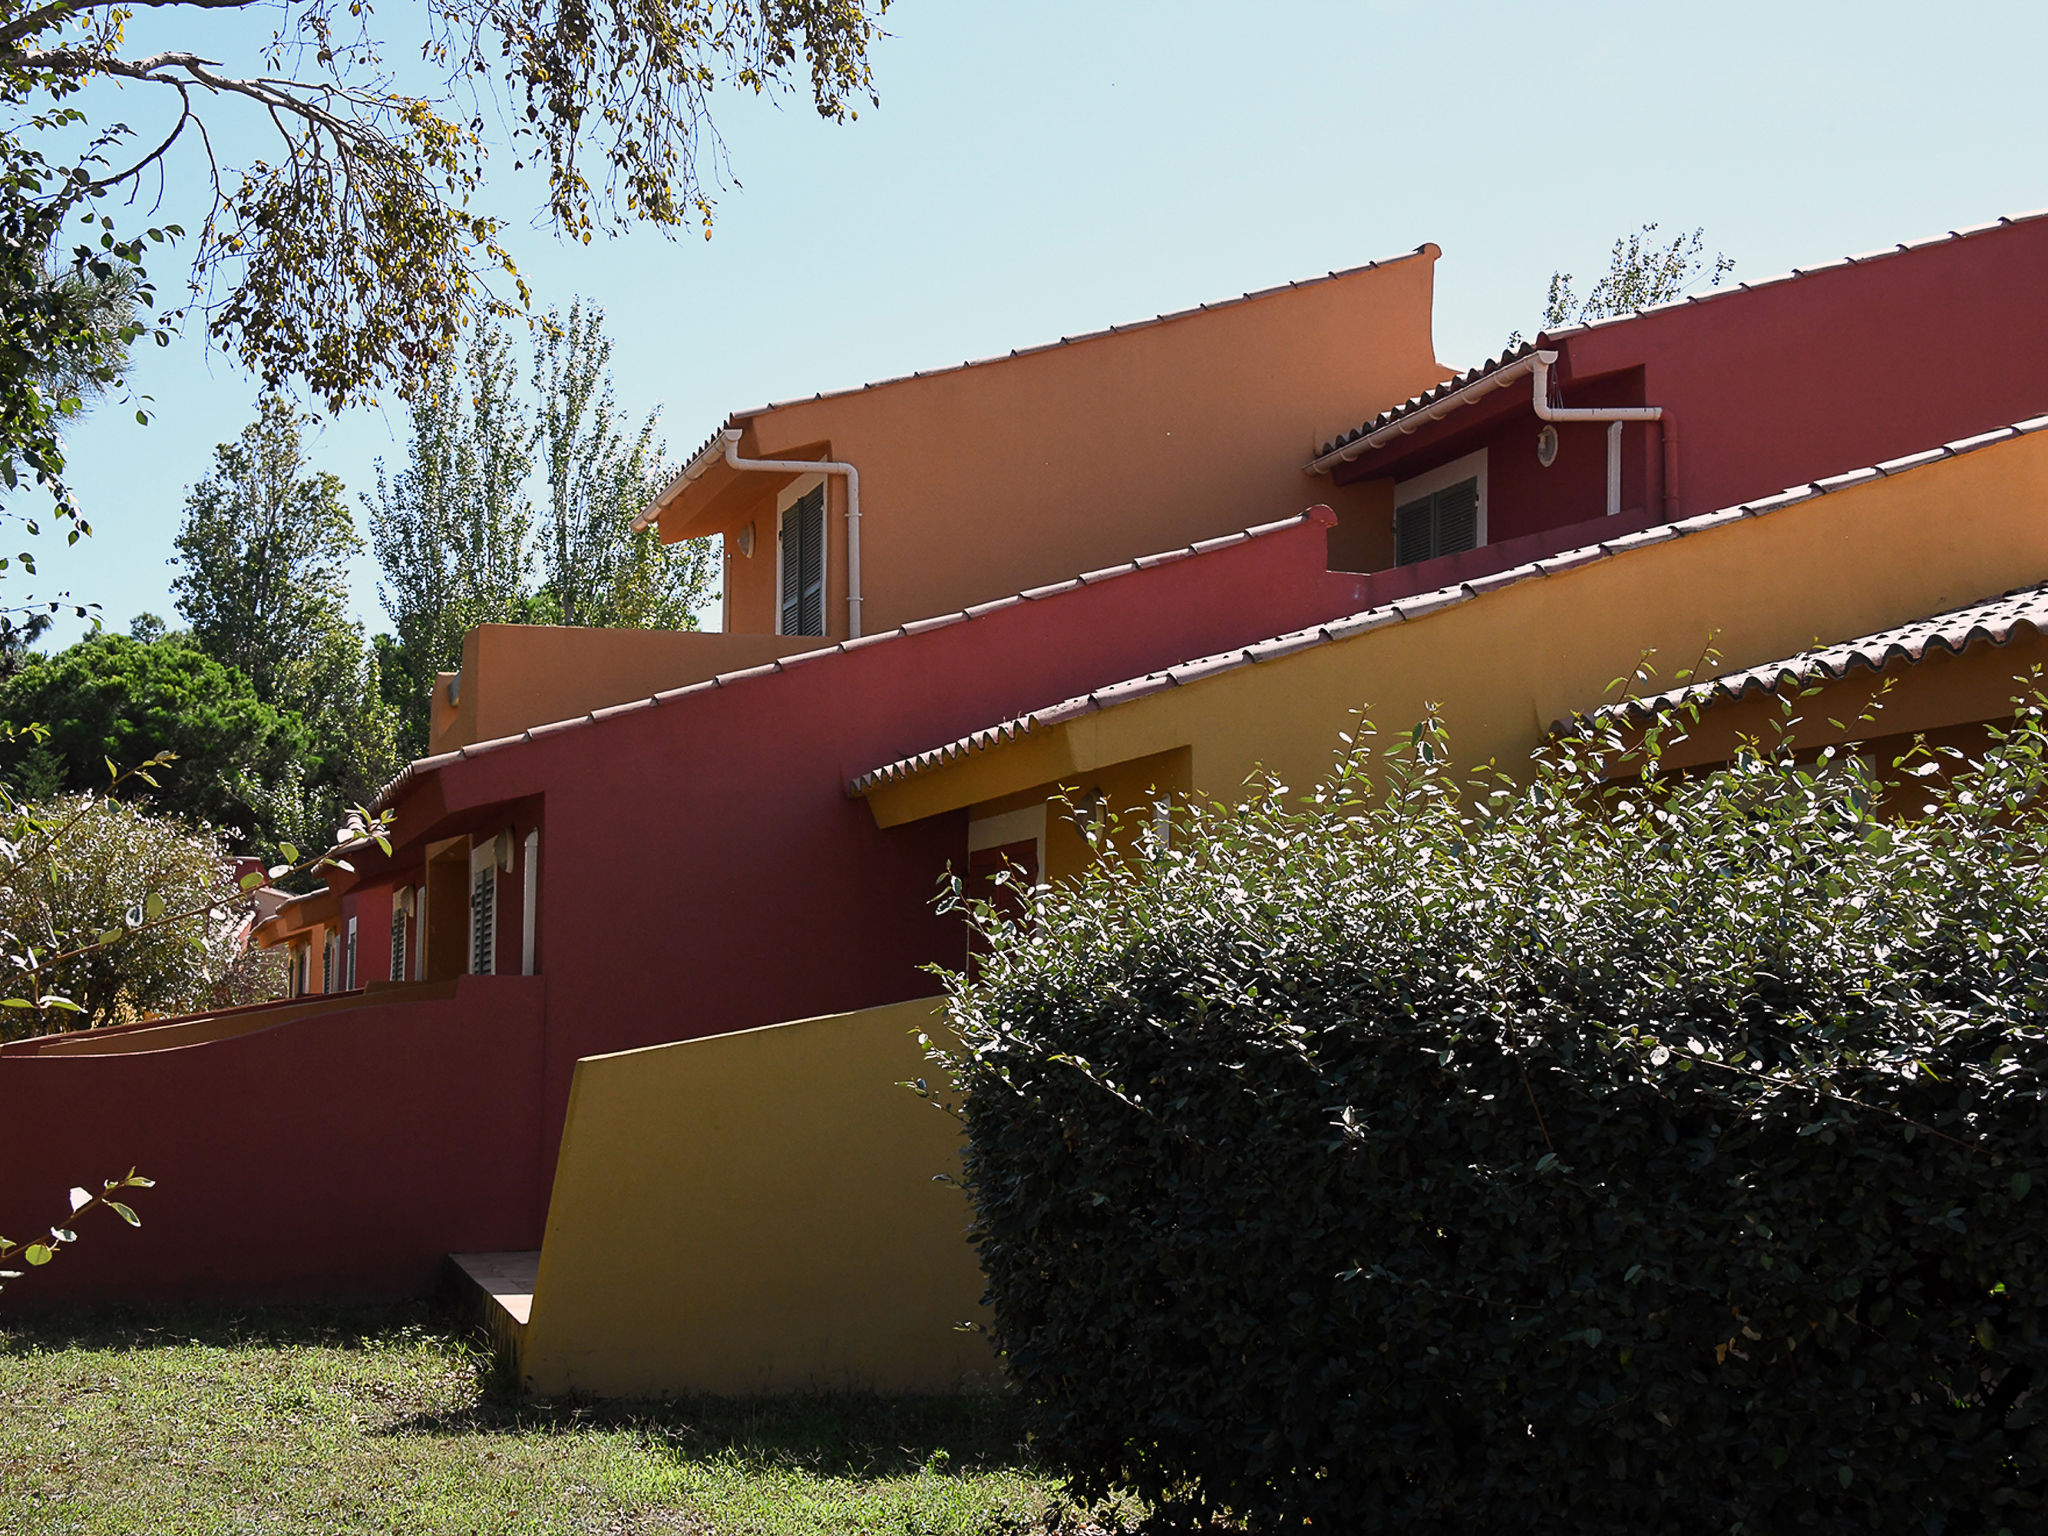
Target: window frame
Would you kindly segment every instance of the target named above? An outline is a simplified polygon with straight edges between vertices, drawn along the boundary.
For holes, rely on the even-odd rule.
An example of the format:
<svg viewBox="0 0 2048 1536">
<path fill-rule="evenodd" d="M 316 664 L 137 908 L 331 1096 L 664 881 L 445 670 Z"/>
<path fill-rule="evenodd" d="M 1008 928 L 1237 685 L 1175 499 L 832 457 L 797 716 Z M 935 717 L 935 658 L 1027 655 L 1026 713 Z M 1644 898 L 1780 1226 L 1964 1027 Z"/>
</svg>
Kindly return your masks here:
<svg viewBox="0 0 2048 1536">
<path fill-rule="evenodd" d="M 468 957 L 468 975 L 497 975 L 497 951 L 501 935 L 499 927 L 500 907 L 498 885 L 500 870 L 499 837 L 471 846 L 469 864 L 470 887 Z M 487 873 L 489 878 L 490 934 L 486 968 L 479 970 L 478 882 Z"/>
<path fill-rule="evenodd" d="M 829 478 L 822 474 L 807 474 L 796 479 L 778 495 L 775 525 L 775 563 L 773 596 L 776 635 L 783 637 L 829 639 L 831 604 L 830 579 L 830 528 L 831 496 Z M 784 628 L 784 533 L 786 516 L 814 492 L 819 493 L 819 610 L 820 632 L 815 636 L 806 636 Z"/>
<path fill-rule="evenodd" d="M 1395 481 L 1392 502 L 1396 524 L 1394 531 L 1398 541 L 1398 518 L 1400 507 L 1454 487 L 1463 481 L 1477 479 L 1477 507 L 1475 518 L 1475 549 L 1486 547 L 1489 542 L 1488 451 L 1483 447 L 1409 479 Z"/>
</svg>

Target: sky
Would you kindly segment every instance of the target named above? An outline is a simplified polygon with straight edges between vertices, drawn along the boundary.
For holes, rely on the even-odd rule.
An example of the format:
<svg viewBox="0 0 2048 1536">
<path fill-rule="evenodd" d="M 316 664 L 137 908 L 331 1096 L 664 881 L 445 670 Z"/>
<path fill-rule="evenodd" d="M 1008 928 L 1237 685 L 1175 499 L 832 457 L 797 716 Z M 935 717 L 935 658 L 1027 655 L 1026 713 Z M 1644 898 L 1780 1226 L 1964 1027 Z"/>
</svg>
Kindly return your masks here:
<svg viewBox="0 0 2048 1536">
<path fill-rule="evenodd" d="M 737 184 L 722 190 L 712 239 L 642 231 L 583 247 L 534 225 L 535 184 L 508 174 L 491 189 L 541 306 L 593 299 L 608 312 L 620 402 L 636 413 L 659 407 L 672 456 L 685 456 L 734 410 L 1035 344 L 1438 243 L 1435 348 L 1446 365 L 1469 366 L 1537 322 L 1552 271 L 1598 276 L 1616 237 L 1654 220 L 1667 235 L 1697 227 L 1751 279 L 2048 204 L 2048 97 L 2036 75 L 2048 43 L 2048 6 L 2030 3 L 1581 3 L 1577 0 L 1262 0 L 1252 5 L 1193 0 L 895 0 L 873 60 L 881 102 L 844 127 L 819 122 L 805 98 L 714 103 Z M 168 561 L 186 490 L 252 416 L 258 386 L 193 334 L 142 357 L 131 387 L 152 397 L 150 426 L 115 401 L 70 434 L 75 483 L 96 534 L 69 551 L 42 539 L 40 579 L 10 578 L 9 597 L 65 591 L 99 603 L 111 628 L 147 609 L 175 621 Z M 388 401 L 321 424 L 311 456 L 346 482 L 360 523 L 376 460 L 403 461 L 404 411 Z M 268 16 L 212 21 L 202 42 L 232 64 Z M 374 629 L 385 624 L 367 559 L 354 571 L 353 608 Z M 193 218 L 197 166 L 175 173 L 164 217 Z M 259 125 L 228 126 L 225 154 L 261 152 Z"/>
</svg>

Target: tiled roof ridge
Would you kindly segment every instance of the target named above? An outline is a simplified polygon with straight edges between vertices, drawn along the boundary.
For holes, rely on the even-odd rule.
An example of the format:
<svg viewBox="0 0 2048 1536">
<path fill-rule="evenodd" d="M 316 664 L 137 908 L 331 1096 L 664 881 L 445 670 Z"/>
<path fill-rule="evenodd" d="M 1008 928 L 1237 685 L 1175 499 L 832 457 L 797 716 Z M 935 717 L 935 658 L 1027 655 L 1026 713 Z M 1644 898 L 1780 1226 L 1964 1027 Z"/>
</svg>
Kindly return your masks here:
<svg viewBox="0 0 2048 1536">
<path fill-rule="evenodd" d="M 1538 349 L 1536 342 L 1524 342 L 1505 349 L 1496 357 L 1490 358 L 1382 412 L 1374 418 L 1318 448 L 1311 462 L 1311 470 L 1323 460 L 1356 442 L 1465 390 L 1484 379 L 1534 355 Z"/>
<path fill-rule="evenodd" d="M 1062 722 L 1159 692 L 1434 613 L 1529 579 L 1557 574 L 1643 548 L 1783 510 L 1858 484 L 1899 474 L 2048 429 L 2048 416 L 2041 416 L 1903 457 L 1789 488 L 1774 495 L 1538 559 L 1510 569 L 1370 608 L 1351 616 L 1121 682 L 1001 722 L 948 743 L 863 773 L 849 782 L 846 792 L 853 798 Z"/>
<path fill-rule="evenodd" d="M 1466 387 L 1544 345 L 1591 331 L 1678 309 L 1729 298 L 1751 290 L 1775 286 L 1849 266 L 1859 266 L 1944 243 L 1961 240 L 2048 217 L 2048 208 L 2013 214 L 1878 249 L 1840 257 L 1812 266 L 1687 294 L 1664 303 L 1633 309 L 1600 319 L 1540 332 L 1534 341 L 1505 349 L 1498 357 L 1487 359 L 1437 386 L 1379 414 L 1376 418 L 1320 446 L 1313 457 L 1318 461 L 1377 431 Z"/>
<path fill-rule="evenodd" d="M 411 762 L 377 793 L 369 808 L 376 812 L 387 808 L 418 779 L 449 764 L 609 718 L 666 704 L 679 698 L 782 672 L 802 663 L 970 621 L 1026 603 L 1040 601 L 1120 577 L 1232 547 L 1314 523 L 1328 528 L 1338 521 L 1330 508 L 1317 504 L 1296 515 L 1153 554 L 945 614 L 912 621 L 875 634 L 839 641 L 621 704 L 606 706 L 560 721 L 544 723 L 507 736 L 479 742 Z"/>
<path fill-rule="evenodd" d="M 1639 698 L 1619 701 L 1592 711 L 1591 718 L 1617 718 L 1632 724 L 1644 724 L 1664 711 L 1697 700 L 1706 708 L 1816 680 L 1839 682 L 1859 667 L 1876 675 L 1900 658 L 1916 665 L 1937 648 L 1957 657 L 1980 643 L 2000 648 L 2010 644 L 2024 627 L 2048 637 L 2048 581 L 2009 590 L 2003 594 L 1857 638 L 1810 649 L 1785 658 Z M 1573 720 L 1559 720 L 1550 727 L 1553 734 L 1571 727 Z"/>
<path fill-rule="evenodd" d="M 904 383 L 966 371 L 1154 327 L 1286 293 L 1319 286 L 1441 252 L 1434 242 L 1425 242 L 1410 251 L 1327 272 L 1320 276 L 1298 279 L 1134 321 L 1109 326 L 950 365 L 886 377 L 857 385 L 775 400 L 754 408 L 731 412 L 719 429 L 712 433 L 692 456 L 692 460 L 717 444 L 721 433 L 761 415 L 798 405 L 841 398 Z"/>
</svg>

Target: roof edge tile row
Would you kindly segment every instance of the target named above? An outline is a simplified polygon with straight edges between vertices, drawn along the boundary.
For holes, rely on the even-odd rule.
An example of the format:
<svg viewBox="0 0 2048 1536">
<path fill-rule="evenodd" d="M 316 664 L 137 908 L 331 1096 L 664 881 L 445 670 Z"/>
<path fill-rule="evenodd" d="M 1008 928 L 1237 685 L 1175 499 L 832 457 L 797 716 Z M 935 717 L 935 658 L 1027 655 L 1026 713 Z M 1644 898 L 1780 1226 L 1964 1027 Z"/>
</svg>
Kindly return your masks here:
<svg viewBox="0 0 2048 1536">
<path fill-rule="evenodd" d="M 1335 513 L 1319 504 L 1297 515 L 1093 571 L 947 614 L 908 622 L 886 631 L 829 644 L 620 704 L 601 706 L 579 715 L 530 727 L 518 732 L 413 761 L 377 793 L 369 808 L 374 812 L 386 810 L 418 780 L 450 764 L 572 729 L 670 703 L 680 698 L 783 672 L 834 655 L 884 644 L 906 637 L 970 622 L 1000 612 L 1284 532 L 1313 523 L 1327 528 L 1336 524 Z"/>
<path fill-rule="evenodd" d="M 1559 734 L 1583 720 L 1617 720 L 1633 726 L 1645 725 L 1671 710 L 1689 705 L 1708 708 L 1793 686 L 1841 682 L 1857 669 L 1880 675 L 1896 660 L 1916 664 L 1938 651 L 1957 657 L 1979 645 L 2006 647 L 2027 629 L 2048 638 L 2048 583 L 2040 583 L 1885 630 L 1650 695 L 1617 701 L 1582 716 L 1552 722 L 1551 734 Z"/>
<path fill-rule="evenodd" d="M 847 795 L 855 798 L 1075 718 L 1213 676 L 1435 613 L 1524 581 L 1562 573 L 1621 554 L 1783 510 L 1878 477 L 1889 477 L 2048 429 L 2048 416 L 2041 416 L 1859 470 L 1788 489 L 1771 496 L 1540 558 L 1518 567 L 1371 608 L 1344 618 L 1130 679 L 1004 721 L 932 749 L 867 771 L 848 782 Z"/>
</svg>

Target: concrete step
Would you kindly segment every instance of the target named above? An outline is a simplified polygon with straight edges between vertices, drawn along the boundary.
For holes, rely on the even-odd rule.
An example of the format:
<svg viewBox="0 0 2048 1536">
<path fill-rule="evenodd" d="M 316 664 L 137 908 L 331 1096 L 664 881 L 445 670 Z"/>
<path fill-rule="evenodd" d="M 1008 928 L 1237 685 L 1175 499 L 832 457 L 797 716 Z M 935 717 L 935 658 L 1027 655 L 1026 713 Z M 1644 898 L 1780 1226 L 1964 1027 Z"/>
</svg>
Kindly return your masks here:
<svg viewBox="0 0 2048 1536">
<path fill-rule="evenodd" d="M 483 1321 L 506 1360 L 517 1370 L 523 1337 L 530 1315 L 539 1259 L 539 1250 L 450 1254 L 466 1299 Z"/>
</svg>

